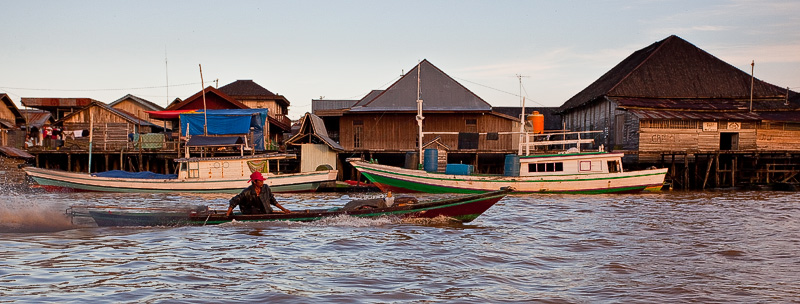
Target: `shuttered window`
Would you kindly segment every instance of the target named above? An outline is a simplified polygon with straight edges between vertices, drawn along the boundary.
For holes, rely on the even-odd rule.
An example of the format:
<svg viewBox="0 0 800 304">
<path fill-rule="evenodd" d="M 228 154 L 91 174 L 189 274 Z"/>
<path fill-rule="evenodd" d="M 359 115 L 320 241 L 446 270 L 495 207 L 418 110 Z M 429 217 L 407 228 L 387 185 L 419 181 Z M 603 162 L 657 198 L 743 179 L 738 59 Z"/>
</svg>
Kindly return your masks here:
<svg viewBox="0 0 800 304">
<path fill-rule="evenodd" d="M 354 120 L 353 123 L 353 144 L 354 148 L 360 148 L 362 147 L 363 127 L 363 121 L 361 120 Z"/>
</svg>

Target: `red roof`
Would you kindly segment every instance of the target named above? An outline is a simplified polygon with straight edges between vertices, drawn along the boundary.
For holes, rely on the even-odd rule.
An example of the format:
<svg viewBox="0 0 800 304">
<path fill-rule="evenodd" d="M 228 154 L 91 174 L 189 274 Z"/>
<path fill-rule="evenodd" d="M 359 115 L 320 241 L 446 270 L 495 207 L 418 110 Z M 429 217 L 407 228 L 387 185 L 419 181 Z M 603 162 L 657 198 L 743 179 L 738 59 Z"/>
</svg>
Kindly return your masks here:
<svg viewBox="0 0 800 304">
<path fill-rule="evenodd" d="M 211 86 L 205 88 L 206 109 L 249 109 L 249 107 L 231 97 L 217 89 Z M 170 110 L 195 109 L 203 107 L 203 91 L 200 91 L 188 98 L 176 104 L 174 103 L 167 107 L 166 110 Z"/>
<path fill-rule="evenodd" d="M 166 120 L 175 119 L 179 118 L 179 114 L 184 113 L 190 112 L 197 111 L 197 109 L 193 109 L 189 110 L 176 110 L 154 111 L 146 111 L 144 112 L 148 113 L 150 118 L 157 119 Z"/>
</svg>

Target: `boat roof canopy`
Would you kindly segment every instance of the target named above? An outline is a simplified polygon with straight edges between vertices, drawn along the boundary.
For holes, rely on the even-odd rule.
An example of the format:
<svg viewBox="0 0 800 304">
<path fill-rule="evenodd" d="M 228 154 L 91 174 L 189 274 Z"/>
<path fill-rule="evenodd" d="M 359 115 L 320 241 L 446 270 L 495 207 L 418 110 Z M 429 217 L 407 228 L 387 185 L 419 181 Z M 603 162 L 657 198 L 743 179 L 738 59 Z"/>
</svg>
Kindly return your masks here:
<svg viewBox="0 0 800 304">
<path fill-rule="evenodd" d="M 235 146 L 244 144 L 244 140 L 239 136 L 211 136 L 195 135 L 190 137 L 190 138 L 186 145 L 191 147 L 214 146 Z"/>
</svg>

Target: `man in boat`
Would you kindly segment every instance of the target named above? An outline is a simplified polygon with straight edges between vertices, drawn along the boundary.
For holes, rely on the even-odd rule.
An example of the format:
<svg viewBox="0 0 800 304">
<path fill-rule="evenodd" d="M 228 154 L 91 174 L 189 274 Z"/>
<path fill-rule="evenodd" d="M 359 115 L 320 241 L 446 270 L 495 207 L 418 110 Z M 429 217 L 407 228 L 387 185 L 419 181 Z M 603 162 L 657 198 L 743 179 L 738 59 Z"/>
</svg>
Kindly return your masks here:
<svg viewBox="0 0 800 304">
<path fill-rule="evenodd" d="M 283 213 L 291 213 L 291 211 L 283 207 L 277 202 L 268 185 L 264 184 L 264 178 L 260 172 L 256 171 L 251 174 L 249 182 L 253 183 L 231 199 L 226 215 L 230 216 L 234 208 L 238 206 L 242 213 L 246 215 L 251 214 L 263 214 L 272 213 L 273 210 L 270 204 L 275 206 L 282 210 Z"/>
</svg>

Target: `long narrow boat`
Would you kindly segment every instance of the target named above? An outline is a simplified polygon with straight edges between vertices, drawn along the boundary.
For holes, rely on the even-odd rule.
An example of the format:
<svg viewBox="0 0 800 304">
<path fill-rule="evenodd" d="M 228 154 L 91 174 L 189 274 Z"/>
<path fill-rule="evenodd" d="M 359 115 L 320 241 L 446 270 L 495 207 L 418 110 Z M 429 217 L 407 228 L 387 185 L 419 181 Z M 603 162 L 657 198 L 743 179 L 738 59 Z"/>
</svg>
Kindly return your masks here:
<svg viewBox="0 0 800 304">
<path fill-rule="evenodd" d="M 266 179 L 264 183 L 271 187 L 274 192 L 314 192 L 322 182 L 331 182 L 336 180 L 338 170 L 330 170 L 285 174 L 275 174 L 267 173 L 267 162 L 274 156 L 257 155 L 253 156 L 235 156 L 225 157 L 185 158 L 175 160 L 179 165 L 178 175 L 168 178 L 162 175 L 155 178 L 108 177 L 101 174 L 89 174 L 45 169 L 33 167 L 24 167 L 25 172 L 38 184 L 49 191 L 82 191 L 105 192 L 162 193 L 174 193 L 178 192 L 195 193 L 238 193 L 247 186 L 250 174 L 256 170 L 263 172 Z"/>
<path fill-rule="evenodd" d="M 531 155 L 518 156 L 518 161 L 507 163 L 507 167 L 514 168 L 515 173 L 503 175 L 451 174 L 408 169 L 372 163 L 357 159 L 348 160 L 358 171 L 383 191 L 442 193 L 480 193 L 503 187 L 512 187 L 521 193 L 565 193 L 588 194 L 611 193 L 633 193 L 662 188 L 668 168 L 622 171 L 622 153 L 592 152 L 574 153 Z"/>
<path fill-rule="evenodd" d="M 469 222 L 478 217 L 513 190 L 508 188 L 481 194 L 474 194 L 445 199 L 420 202 L 410 199 L 401 200 L 397 198 L 394 204 L 388 207 L 379 203 L 374 204 L 364 203 L 349 204 L 341 208 L 305 210 L 288 213 L 276 213 L 257 215 L 247 215 L 235 214 L 229 217 L 225 215 L 226 211 L 222 210 L 208 210 L 204 209 L 196 210 L 153 212 L 145 212 L 103 211 L 73 212 L 72 215 L 87 215 L 93 218 L 97 225 L 102 227 L 117 226 L 165 226 L 210 225 L 219 224 L 233 221 L 246 222 L 277 221 L 315 221 L 323 218 L 344 215 L 359 217 L 370 217 L 393 216 L 404 218 L 425 218 L 448 217 L 463 222 Z"/>
</svg>

